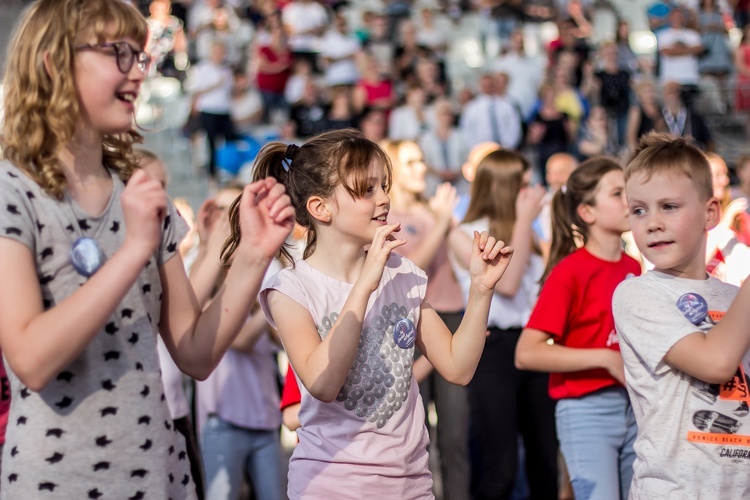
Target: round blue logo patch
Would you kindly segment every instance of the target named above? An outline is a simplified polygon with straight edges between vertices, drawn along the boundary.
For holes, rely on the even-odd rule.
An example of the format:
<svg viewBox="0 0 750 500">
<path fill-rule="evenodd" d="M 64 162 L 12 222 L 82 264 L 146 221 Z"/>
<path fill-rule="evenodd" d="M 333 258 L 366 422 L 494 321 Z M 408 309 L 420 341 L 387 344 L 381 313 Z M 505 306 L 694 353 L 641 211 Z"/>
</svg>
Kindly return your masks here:
<svg viewBox="0 0 750 500">
<path fill-rule="evenodd" d="M 407 318 L 402 318 L 395 322 L 393 329 L 393 337 L 396 344 L 403 349 L 408 349 L 414 346 L 416 338 L 416 329 L 412 321 Z"/>
<path fill-rule="evenodd" d="M 687 319 L 693 324 L 698 325 L 702 323 L 708 314 L 708 308 L 706 300 L 701 295 L 694 293 L 686 293 L 679 298 L 676 305 Z"/>
<path fill-rule="evenodd" d="M 86 277 L 90 277 L 104 264 L 105 256 L 98 244 L 93 238 L 83 237 L 77 240 L 72 246 L 70 254 L 70 261 L 77 273 Z"/>
</svg>

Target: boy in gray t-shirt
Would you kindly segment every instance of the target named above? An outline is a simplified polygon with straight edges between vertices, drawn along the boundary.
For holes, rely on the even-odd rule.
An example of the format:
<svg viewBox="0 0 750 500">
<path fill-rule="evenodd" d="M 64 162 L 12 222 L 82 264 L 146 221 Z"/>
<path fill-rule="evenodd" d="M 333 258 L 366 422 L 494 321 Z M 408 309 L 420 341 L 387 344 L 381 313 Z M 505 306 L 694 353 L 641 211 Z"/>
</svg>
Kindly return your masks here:
<svg viewBox="0 0 750 500">
<path fill-rule="evenodd" d="M 627 385 L 639 428 L 635 449 L 637 455 L 630 499 L 741 498 L 750 494 L 750 417 L 747 371 L 750 360 L 750 288 L 744 286 L 740 289 L 708 276 L 706 270 L 706 235 L 720 219 L 719 201 L 713 197 L 710 168 L 704 155 L 684 139 L 653 133 L 645 136 L 625 172 L 630 222 L 634 238 L 645 258 L 655 266 L 654 270 L 620 284 L 613 297 L 613 310 L 625 366 Z"/>
</svg>

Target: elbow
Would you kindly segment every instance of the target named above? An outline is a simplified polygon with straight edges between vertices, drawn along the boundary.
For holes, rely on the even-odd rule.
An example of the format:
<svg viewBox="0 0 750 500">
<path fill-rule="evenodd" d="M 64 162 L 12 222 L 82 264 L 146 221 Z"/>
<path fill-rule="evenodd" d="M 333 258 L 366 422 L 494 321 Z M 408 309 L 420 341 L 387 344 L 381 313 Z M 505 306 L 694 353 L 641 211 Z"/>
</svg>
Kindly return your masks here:
<svg viewBox="0 0 750 500">
<path fill-rule="evenodd" d="M 28 355 L 17 356 L 12 359 L 8 357 L 7 351 L 6 356 L 9 360 L 10 367 L 15 375 L 23 385 L 32 391 L 39 392 L 43 390 L 56 374 L 52 372 L 34 360 L 34 358 Z"/>
<path fill-rule="evenodd" d="M 516 369 L 521 370 L 531 370 L 531 365 L 530 367 L 531 362 L 528 351 L 521 349 L 516 349 L 514 360 L 514 364 Z"/>
<path fill-rule="evenodd" d="M 474 369 L 460 373 L 449 374 L 445 375 L 441 374 L 445 380 L 452 384 L 460 386 L 467 386 L 471 381 L 475 373 L 475 369 Z"/>
<path fill-rule="evenodd" d="M 711 371 L 705 374 L 703 378 L 705 382 L 712 384 L 723 384 L 732 379 L 737 373 L 737 368 L 738 364 L 729 360 L 721 360 L 716 363 Z"/>
<path fill-rule="evenodd" d="M 46 376 L 39 373 L 19 373 L 14 370 L 15 374 L 24 385 L 26 387 L 30 390 L 35 392 L 39 392 L 43 390 L 49 382 L 51 378 L 50 376 Z"/>
</svg>

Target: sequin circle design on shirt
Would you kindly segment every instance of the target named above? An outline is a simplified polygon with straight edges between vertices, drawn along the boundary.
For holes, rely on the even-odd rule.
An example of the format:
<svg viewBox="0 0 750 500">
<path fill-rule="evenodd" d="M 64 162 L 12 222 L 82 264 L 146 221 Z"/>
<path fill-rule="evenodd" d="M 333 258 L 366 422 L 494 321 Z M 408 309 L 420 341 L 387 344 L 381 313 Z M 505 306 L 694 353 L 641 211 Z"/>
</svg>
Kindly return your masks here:
<svg viewBox="0 0 750 500">
<path fill-rule="evenodd" d="M 407 398 L 411 383 L 413 356 L 413 348 L 400 348 L 394 340 L 394 323 L 401 319 L 407 319 L 414 325 L 414 312 L 408 312 L 404 306 L 393 303 L 382 307 L 380 314 L 373 314 L 370 322 L 365 325 L 361 334 L 353 365 L 336 399 L 347 410 L 362 418 L 366 418 L 380 429 L 399 411 Z M 318 328 L 321 338 L 325 337 L 338 316 L 338 313 L 332 313 L 323 318 Z"/>
</svg>

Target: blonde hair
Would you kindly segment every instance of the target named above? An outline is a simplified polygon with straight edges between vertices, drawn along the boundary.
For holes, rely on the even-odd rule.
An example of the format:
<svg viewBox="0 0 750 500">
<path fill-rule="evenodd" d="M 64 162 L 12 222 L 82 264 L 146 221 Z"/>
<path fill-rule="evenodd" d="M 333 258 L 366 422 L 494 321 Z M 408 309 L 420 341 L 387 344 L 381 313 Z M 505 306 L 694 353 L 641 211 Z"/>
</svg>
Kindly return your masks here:
<svg viewBox="0 0 750 500">
<path fill-rule="evenodd" d="M 74 71 L 75 46 L 93 36 L 102 41 L 109 37 L 129 37 L 144 47 L 147 40 L 148 30 L 145 19 L 135 8 L 120 0 L 39 0 L 26 9 L 15 29 L 8 47 L 4 86 L 5 117 L 0 134 L 0 144 L 5 158 L 27 173 L 51 196 L 61 200 L 66 184 L 66 179 L 57 157 L 60 148 L 72 139 L 80 114 Z M 103 136 L 103 164 L 117 171 L 122 181 L 127 181 L 138 165 L 132 150 L 133 144 L 143 141 L 141 135 L 131 128 L 127 133 Z"/>
<path fill-rule="evenodd" d="M 648 181 L 655 173 L 662 173 L 670 175 L 683 175 L 688 177 L 693 183 L 698 193 L 703 200 L 710 200 L 713 196 L 713 186 L 710 166 L 708 160 L 703 152 L 691 143 L 690 138 L 677 137 L 666 133 L 652 132 L 642 136 L 639 145 L 624 172 L 625 183 L 636 174 L 644 174 Z"/>
</svg>

